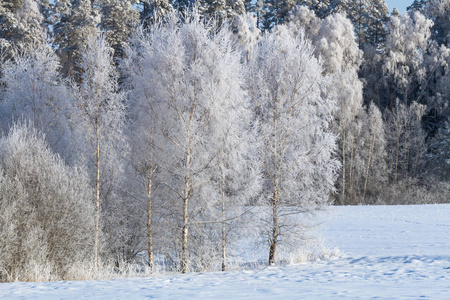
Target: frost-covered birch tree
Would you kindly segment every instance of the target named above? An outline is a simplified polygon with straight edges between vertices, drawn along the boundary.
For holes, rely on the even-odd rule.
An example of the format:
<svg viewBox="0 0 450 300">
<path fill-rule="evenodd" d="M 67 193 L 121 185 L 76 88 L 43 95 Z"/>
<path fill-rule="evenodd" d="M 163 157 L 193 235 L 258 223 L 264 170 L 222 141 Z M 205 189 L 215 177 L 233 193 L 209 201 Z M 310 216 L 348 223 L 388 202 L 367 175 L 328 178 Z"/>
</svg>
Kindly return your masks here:
<svg viewBox="0 0 450 300">
<path fill-rule="evenodd" d="M 3 100 L 0 105 L 0 112 L 2 119 L 3 130 L 6 132 L 13 123 L 25 119 L 35 128 L 44 132 L 51 149 L 70 161 L 72 157 L 70 142 L 71 136 L 68 121 L 70 110 L 70 97 L 66 81 L 61 79 L 59 59 L 51 48 L 47 44 L 40 43 L 35 45 L 35 51 L 22 53 L 17 49 L 12 52 L 12 58 L 3 65 L 3 73 L 2 82 L 4 87 Z"/>
<path fill-rule="evenodd" d="M 403 103 L 408 105 L 417 99 L 415 93 L 419 87 L 420 83 L 426 81 L 426 69 L 424 65 L 424 56 L 428 50 L 429 40 L 431 33 L 430 29 L 433 24 L 431 20 L 427 19 L 417 11 L 410 14 L 407 13 L 401 16 L 391 16 L 388 28 L 388 35 L 386 43 L 386 55 L 383 66 L 387 88 L 389 89 L 389 109 L 392 110 L 398 96 Z"/>
<path fill-rule="evenodd" d="M 369 107 L 367 117 L 364 121 L 364 135 L 363 139 L 365 143 L 365 146 L 362 150 L 362 154 L 365 158 L 364 169 L 364 181 L 361 201 L 366 203 L 366 196 L 371 194 L 374 196 L 385 187 L 388 180 L 385 174 L 387 170 L 386 159 L 386 146 L 385 127 L 381 112 L 376 105 L 372 102 Z"/>
<path fill-rule="evenodd" d="M 333 99 L 326 97 L 327 81 L 322 75 L 322 66 L 314 56 L 312 45 L 303 35 L 293 36 L 285 26 L 279 26 L 275 31 L 264 35 L 250 64 L 251 75 L 248 85 L 255 104 L 256 113 L 261 124 L 259 136 L 263 145 L 263 152 L 261 159 L 263 166 L 263 204 L 270 208 L 269 218 L 265 218 L 267 242 L 269 246 L 269 264 L 275 264 L 278 246 L 297 246 L 305 228 L 297 223 L 298 214 L 313 211 L 329 203 L 329 195 L 334 189 L 335 176 L 338 169 L 338 163 L 333 157 L 335 149 L 336 136 L 330 132 L 329 126 L 335 106 Z"/>
<path fill-rule="evenodd" d="M 426 151 L 425 138 L 426 136 L 421 124 L 421 120 L 425 112 L 426 107 L 416 102 L 412 102 L 410 106 L 397 101 L 394 109 L 387 114 L 386 135 L 388 146 L 387 160 L 388 164 L 388 171 L 389 179 L 393 184 L 403 179 L 415 179 L 419 177 L 424 163 L 424 155 Z"/>
<path fill-rule="evenodd" d="M 118 90 L 117 75 L 114 68 L 112 58 L 112 50 L 107 44 L 103 36 L 89 38 L 82 55 L 82 69 L 81 84 L 73 86 L 73 91 L 78 111 L 73 117 L 74 125 L 77 129 L 80 139 L 81 156 L 89 167 L 95 187 L 96 220 L 95 224 L 94 267 L 98 269 L 99 261 L 100 242 L 102 219 L 102 209 L 110 205 L 119 181 L 119 175 L 123 168 L 120 156 L 126 154 L 126 146 L 122 132 L 124 124 L 124 95 Z M 119 228 L 109 228 L 114 231 Z M 109 242 L 113 244 L 112 238 Z"/>
<path fill-rule="evenodd" d="M 361 61 L 360 52 L 357 45 L 352 24 L 343 14 L 338 13 L 329 15 L 323 20 L 318 19 L 313 12 L 305 8 L 299 7 L 292 13 L 290 27 L 294 32 L 303 26 L 306 30 L 306 35 L 311 39 L 315 49 L 315 56 L 323 60 L 323 73 L 329 76 L 332 82 L 327 92 L 336 97 L 338 110 L 334 111 L 334 119 L 332 123 L 333 132 L 339 136 L 339 149 L 338 156 L 343 166 L 339 175 L 338 186 L 340 203 L 344 205 L 353 185 L 353 179 L 358 176 L 354 174 L 357 155 L 354 154 L 360 149 L 361 143 L 358 139 L 362 124 L 363 109 L 362 104 L 362 83 L 357 74 Z"/>
<path fill-rule="evenodd" d="M 147 180 L 154 175 L 162 192 L 157 196 L 162 198 L 159 203 L 165 202 L 168 212 L 166 226 L 173 223 L 180 232 L 174 241 L 174 252 L 179 254 L 181 272 L 185 273 L 194 266 L 189 257 L 196 258 L 197 264 L 207 257 L 201 257 L 202 242 L 194 247 L 189 244 L 197 239 L 204 238 L 205 227 L 225 225 L 228 219 L 227 209 L 232 200 L 241 199 L 245 202 L 255 190 L 250 185 L 258 176 L 253 177 L 254 171 L 246 161 L 250 156 L 248 131 L 253 120 L 247 95 L 243 89 L 242 67 L 232 34 L 228 27 L 216 28 L 214 24 L 201 21 L 198 12 L 194 11 L 192 16 L 179 25 L 176 13 L 172 14 L 162 22 L 158 23 L 136 43 L 130 49 L 127 69 L 131 71 L 130 82 L 133 111 L 133 120 L 140 129 L 136 133 L 143 137 L 136 147 L 140 148 L 147 166 Z M 207 238 L 204 242 L 220 250 L 220 241 Z"/>
</svg>

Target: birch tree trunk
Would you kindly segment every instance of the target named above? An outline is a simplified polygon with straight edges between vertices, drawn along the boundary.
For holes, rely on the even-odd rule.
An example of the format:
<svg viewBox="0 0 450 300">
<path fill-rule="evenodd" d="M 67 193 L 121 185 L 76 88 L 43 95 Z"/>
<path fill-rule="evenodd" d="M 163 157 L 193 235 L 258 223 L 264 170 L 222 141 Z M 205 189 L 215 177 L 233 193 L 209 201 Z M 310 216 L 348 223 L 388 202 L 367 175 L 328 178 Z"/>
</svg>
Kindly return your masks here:
<svg viewBox="0 0 450 300">
<path fill-rule="evenodd" d="M 152 215 L 152 190 L 153 174 L 156 170 L 156 167 L 151 166 L 150 164 L 150 168 L 148 172 L 147 183 L 147 194 L 148 206 L 147 227 L 148 249 L 148 262 L 149 268 L 151 273 L 153 273 L 154 266 L 153 243 L 153 238 Z"/>
<path fill-rule="evenodd" d="M 225 177 L 223 173 L 222 174 L 222 271 L 226 271 L 226 228 L 225 203 Z"/>
<path fill-rule="evenodd" d="M 369 148 L 369 155 L 367 163 L 366 174 L 364 183 L 363 200 L 365 204 L 365 197 L 367 189 L 368 180 L 370 168 L 372 158 L 374 149 L 375 136 L 373 134 Z"/>
<path fill-rule="evenodd" d="M 98 270 L 99 242 L 100 220 L 100 212 L 101 208 L 100 203 L 100 139 L 100 135 L 99 112 L 100 108 L 98 103 L 97 107 L 96 124 L 96 183 L 96 218 L 95 235 L 94 264 L 94 268 L 96 273 Z"/>
<path fill-rule="evenodd" d="M 346 133 L 345 129 L 343 129 L 342 146 L 342 180 L 341 195 L 340 204 L 343 205 L 344 203 L 345 196 L 346 182 L 346 156 L 345 147 L 346 137 Z"/>
<path fill-rule="evenodd" d="M 279 228 L 278 207 L 278 203 L 279 199 L 278 190 L 275 190 L 273 195 L 272 202 L 272 230 L 270 242 L 269 261 L 269 265 L 274 265 L 275 263 L 275 258 L 278 239 L 279 232 Z"/>
<path fill-rule="evenodd" d="M 188 138 L 188 147 L 186 157 L 186 170 L 184 190 L 183 207 L 183 216 L 182 239 L 182 249 L 181 272 L 186 274 L 188 271 L 188 231 L 189 221 L 188 208 L 190 192 L 191 187 L 190 186 L 190 175 L 191 154 L 190 143 Z"/>
</svg>

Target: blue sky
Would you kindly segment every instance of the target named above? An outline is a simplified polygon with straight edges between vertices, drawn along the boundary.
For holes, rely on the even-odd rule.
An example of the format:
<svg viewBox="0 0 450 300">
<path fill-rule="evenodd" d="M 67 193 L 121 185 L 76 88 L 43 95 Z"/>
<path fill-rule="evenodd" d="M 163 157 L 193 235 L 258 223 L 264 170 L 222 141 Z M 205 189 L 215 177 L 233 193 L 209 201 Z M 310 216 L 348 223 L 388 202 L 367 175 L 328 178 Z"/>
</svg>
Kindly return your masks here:
<svg viewBox="0 0 450 300">
<path fill-rule="evenodd" d="M 400 13 L 404 13 L 406 11 L 406 7 L 410 6 L 412 4 L 413 0 L 386 0 L 386 2 L 388 6 L 389 12 L 392 12 L 392 10 L 395 6 L 399 11 Z"/>
</svg>

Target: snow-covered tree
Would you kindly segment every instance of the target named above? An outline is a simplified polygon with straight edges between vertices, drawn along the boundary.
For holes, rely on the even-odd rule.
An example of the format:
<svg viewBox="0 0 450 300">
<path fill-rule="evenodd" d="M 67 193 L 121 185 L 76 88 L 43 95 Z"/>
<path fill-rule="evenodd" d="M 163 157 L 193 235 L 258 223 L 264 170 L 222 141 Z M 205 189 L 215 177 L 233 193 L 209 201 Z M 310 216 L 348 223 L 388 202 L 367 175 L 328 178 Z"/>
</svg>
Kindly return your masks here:
<svg viewBox="0 0 450 300">
<path fill-rule="evenodd" d="M 312 11 L 304 7 L 300 7 L 293 10 L 290 26 L 294 32 L 305 28 L 307 37 L 311 39 L 315 49 L 315 56 L 323 61 L 323 74 L 328 75 L 332 82 L 327 92 L 336 97 L 338 110 L 334 111 L 333 132 L 339 136 L 339 157 L 342 163 L 342 167 L 338 184 L 341 203 L 345 202 L 348 192 L 354 186 L 353 179 L 359 177 L 353 173 L 356 169 L 355 152 L 359 150 L 361 142 L 358 138 L 361 131 L 363 118 L 362 95 L 362 84 L 357 74 L 361 61 L 361 53 L 356 42 L 353 27 L 349 19 L 340 13 L 332 14 L 321 20 L 316 17 Z"/>
<path fill-rule="evenodd" d="M 258 29 L 262 29 L 263 27 L 263 22 L 266 11 L 264 5 L 264 0 L 255 0 L 257 1 L 249 0 L 245 0 L 244 3 L 246 11 L 246 12 L 251 13 L 256 16 L 256 25 Z"/>
<path fill-rule="evenodd" d="M 386 84 L 389 90 L 389 109 L 392 109 L 396 98 L 399 97 L 403 103 L 408 104 L 416 100 L 416 91 L 420 89 L 419 84 L 426 81 L 426 70 L 424 64 L 424 56 L 427 51 L 429 44 L 429 39 L 431 34 L 430 29 L 433 24 L 431 20 L 427 19 L 417 11 L 410 14 L 405 14 L 401 16 L 391 16 L 388 28 L 388 35 L 386 43 L 386 55 L 383 66 L 383 70 L 386 77 Z"/>
<path fill-rule="evenodd" d="M 379 48 L 384 44 L 386 37 L 386 31 L 385 29 L 388 18 L 389 11 L 385 0 L 372 0 L 369 4 L 369 18 L 367 26 L 367 42 L 374 47 Z"/>
<path fill-rule="evenodd" d="M 262 24 L 264 29 L 266 30 L 270 29 L 276 25 L 286 23 L 288 20 L 289 12 L 296 4 L 294 0 L 267 0 L 263 2 L 263 6 L 264 14 Z"/>
<path fill-rule="evenodd" d="M 192 9 L 194 6 L 194 5 L 198 4 L 198 0 L 173 0 L 173 7 L 180 11 L 180 12 Z"/>
<path fill-rule="evenodd" d="M 65 280 L 77 275 L 77 269 L 84 265 L 87 270 L 92 263 L 93 230 L 95 209 L 92 200 L 93 190 L 90 186 L 87 174 L 80 169 L 68 167 L 58 155 L 53 154 L 45 141 L 45 136 L 28 125 L 13 125 L 8 135 L 0 140 L 0 281 L 36 281 Z"/>
<path fill-rule="evenodd" d="M 114 53 L 115 57 L 122 57 L 124 47 L 129 39 L 134 29 L 138 23 L 139 17 L 138 13 L 133 6 L 136 4 L 136 0 L 100 0 L 99 5 L 101 9 L 101 18 L 100 27 L 104 33 L 107 41 L 115 51 Z"/>
<path fill-rule="evenodd" d="M 70 129 L 68 123 L 70 103 L 70 97 L 66 82 L 60 79 L 60 68 L 59 61 L 53 50 L 47 44 L 35 44 L 33 52 L 20 53 L 19 50 L 14 51 L 12 58 L 3 65 L 3 76 L 2 81 L 4 86 L 3 99 L 0 105 L 0 113 L 2 117 L 2 122 L 4 133 L 15 122 L 25 118 L 35 128 L 43 132 L 52 150 L 58 153 L 67 160 L 71 160 Z"/>
<path fill-rule="evenodd" d="M 190 246 L 197 238 L 219 249 L 220 242 L 205 235 L 206 231 L 221 224 L 226 226 L 229 205 L 238 199 L 245 201 L 254 190 L 248 185 L 258 178 L 252 178 L 253 171 L 246 162 L 250 155 L 248 146 L 251 139 L 244 133 L 250 129 L 252 116 L 249 112 L 249 99 L 243 89 L 243 74 L 239 56 L 236 52 L 234 39 L 228 26 L 220 29 L 201 21 L 198 11 L 194 11 L 191 17 L 178 24 L 177 15 L 171 15 L 162 22 L 158 23 L 137 43 L 133 43 L 126 61 L 131 90 L 130 97 L 137 144 L 132 146 L 140 151 L 138 164 L 145 166 L 146 181 L 158 182 L 160 192 L 155 200 L 159 203 L 164 202 L 169 212 L 166 224 L 173 224 L 182 230 L 175 240 L 175 253 L 180 253 L 180 267 L 182 272 L 187 272 L 192 265 L 190 258 L 199 262 L 207 257 L 201 255 L 201 246 Z M 151 191 L 147 184 L 147 192 Z M 222 212 L 227 216 L 224 220 Z"/>
<path fill-rule="evenodd" d="M 331 13 L 330 8 L 331 10 L 332 6 L 329 0 L 299 0 L 301 1 L 297 1 L 297 5 L 304 6 L 305 6 L 311 10 L 320 18 L 324 18 L 330 14 Z"/>
<path fill-rule="evenodd" d="M 216 46 L 214 55 L 218 57 L 210 67 L 210 95 L 212 103 L 211 110 L 211 115 L 214 126 L 220 128 L 215 134 L 216 140 L 209 141 L 220 145 L 218 159 L 217 169 L 212 179 L 213 184 L 203 191 L 206 197 L 214 196 L 220 208 L 222 271 L 225 271 L 227 259 L 226 249 L 232 242 L 228 236 L 233 236 L 228 227 L 238 223 L 241 210 L 259 193 L 260 185 L 259 142 L 257 138 L 257 125 L 254 121 L 253 112 L 248 95 L 245 90 L 245 72 L 238 56 L 239 51 L 234 47 L 235 43 L 230 29 L 226 26 L 212 39 Z M 244 230 L 240 227 L 241 235 Z"/>
<path fill-rule="evenodd" d="M 438 128 L 436 133 L 429 143 L 429 150 L 426 156 L 427 160 L 427 164 L 426 168 L 429 173 L 436 175 L 436 177 L 444 181 L 448 182 L 450 178 L 450 124 L 446 120 L 443 125 Z"/>
<path fill-rule="evenodd" d="M 55 3 L 54 14 L 54 24 L 53 29 L 54 43 L 62 62 L 62 70 L 64 75 L 73 77 L 79 81 L 82 71 L 79 66 L 81 62 L 81 52 L 86 41 L 92 37 L 97 35 L 97 28 L 100 21 L 100 14 L 98 8 L 92 6 L 92 0 L 60 0 Z"/>
<path fill-rule="evenodd" d="M 439 45 L 443 45 L 450 48 L 450 20 L 449 16 L 450 10 L 450 1 L 446 0 L 429 0 L 426 4 L 425 10 L 421 12 L 425 15 L 425 16 L 433 21 L 432 34 L 433 38 Z"/>
<path fill-rule="evenodd" d="M 364 168 L 365 170 L 363 189 L 361 201 L 366 203 L 366 195 L 376 195 L 384 187 L 387 182 L 386 171 L 387 171 L 386 160 L 386 147 L 385 128 L 381 112 L 376 105 L 372 102 L 369 107 L 367 117 L 363 125 L 366 129 L 363 133 L 368 135 L 363 138 L 366 144 L 362 150 L 365 160 Z"/>
<path fill-rule="evenodd" d="M 112 50 L 107 44 L 103 36 L 89 38 L 82 54 L 82 61 L 81 66 L 84 70 L 81 77 L 81 83 L 73 87 L 75 101 L 74 105 L 78 108 L 78 113 L 72 117 L 74 125 L 79 132 L 80 140 L 80 150 L 89 168 L 95 187 L 96 220 L 95 227 L 94 267 L 98 269 L 99 259 L 101 225 L 106 222 L 102 219 L 102 210 L 108 214 L 112 208 L 114 196 L 119 184 L 119 177 L 123 169 L 121 157 L 127 152 L 123 134 L 124 118 L 124 96 L 118 89 L 117 76 L 113 64 L 113 55 Z M 110 237 L 109 243 L 114 247 L 114 240 Z M 121 228 L 108 228 L 114 231 Z"/>
<path fill-rule="evenodd" d="M 260 123 L 259 136 L 263 144 L 263 153 L 261 157 L 263 168 L 263 204 L 270 208 L 269 218 L 264 219 L 267 225 L 265 234 L 269 245 L 269 264 L 275 264 L 278 246 L 298 246 L 298 238 L 304 234 L 304 227 L 296 223 L 299 213 L 309 212 L 328 204 L 330 194 L 334 189 L 335 175 L 338 169 L 338 163 L 333 157 L 336 136 L 329 131 L 329 126 L 336 103 L 326 96 L 327 81 L 321 75 L 322 67 L 314 55 L 312 46 L 303 35 L 293 36 L 285 26 L 279 26 L 272 32 L 264 35 L 250 64 L 251 75 L 248 84 Z"/>
<path fill-rule="evenodd" d="M 45 34 L 43 26 L 43 17 L 40 11 L 38 3 L 34 0 L 5 0 L 0 3 L 0 49 L 9 49 L 13 46 L 22 49 L 22 51 L 30 50 L 30 45 L 45 40 Z"/>
<path fill-rule="evenodd" d="M 172 1 L 168 0 L 143 0 L 139 2 L 141 2 L 140 18 L 142 24 L 147 27 L 159 20 L 163 16 L 170 12 L 173 8 Z"/>
<path fill-rule="evenodd" d="M 387 6 L 384 0 L 359 0 L 355 1 L 347 0 L 341 0 L 339 1 L 334 1 L 330 12 L 337 13 L 337 12 L 344 13 L 352 23 L 354 28 L 357 42 L 360 49 L 363 49 L 366 45 L 379 46 L 383 41 L 385 34 L 384 27 L 387 20 L 388 10 Z"/>
<path fill-rule="evenodd" d="M 236 39 L 236 43 L 238 48 L 242 54 L 242 58 L 245 62 L 249 60 L 254 48 L 258 42 L 260 37 L 260 31 L 257 26 L 257 18 L 250 13 L 244 15 L 240 15 L 236 16 L 232 22 L 232 29 Z"/>
<path fill-rule="evenodd" d="M 426 109 L 423 105 L 413 102 L 409 106 L 398 101 L 394 109 L 387 114 L 386 131 L 386 136 L 388 148 L 388 153 L 387 157 L 388 163 L 388 174 L 390 182 L 396 183 L 400 180 L 405 179 L 415 179 L 419 177 L 423 168 L 426 149 L 425 139 L 426 135 L 422 128 L 421 121 Z"/>
<path fill-rule="evenodd" d="M 245 14 L 246 11 L 244 2 L 241 0 L 236 1 L 226 0 L 202 0 L 200 6 L 201 4 L 202 13 L 211 18 L 214 18 L 217 22 L 222 23 L 226 20 L 234 18 L 235 16 Z"/>
</svg>

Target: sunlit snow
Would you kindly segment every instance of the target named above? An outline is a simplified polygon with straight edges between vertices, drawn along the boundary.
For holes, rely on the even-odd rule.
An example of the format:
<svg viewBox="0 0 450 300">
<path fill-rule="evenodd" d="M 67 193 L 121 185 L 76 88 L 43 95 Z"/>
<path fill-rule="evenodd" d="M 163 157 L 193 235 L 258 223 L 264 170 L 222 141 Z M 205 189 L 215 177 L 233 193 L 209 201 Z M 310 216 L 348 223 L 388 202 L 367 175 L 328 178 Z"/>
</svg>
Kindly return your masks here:
<svg viewBox="0 0 450 300">
<path fill-rule="evenodd" d="M 328 246 L 337 246 L 342 254 L 338 257 L 295 265 L 272 267 L 262 267 L 252 270 L 209 273 L 193 273 L 185 275 L 160 275 L 149 278 L 125 279 L 105 281 L 30 283 L 8 283 L 0 284 L 0 298 L 11 299 L 140 299 L 149 298 L 172 299 L 328 299 L 337 297 L 350 298 L 419 298 L 446 299 L 450 294 L 450 205 L 427 205 L 425 206 L 378 206 L 334 207 L 323 217 L 329 220 L 317 231 L 321 232 Z"/>
</svg>

